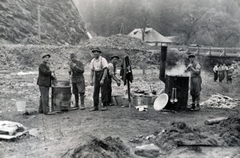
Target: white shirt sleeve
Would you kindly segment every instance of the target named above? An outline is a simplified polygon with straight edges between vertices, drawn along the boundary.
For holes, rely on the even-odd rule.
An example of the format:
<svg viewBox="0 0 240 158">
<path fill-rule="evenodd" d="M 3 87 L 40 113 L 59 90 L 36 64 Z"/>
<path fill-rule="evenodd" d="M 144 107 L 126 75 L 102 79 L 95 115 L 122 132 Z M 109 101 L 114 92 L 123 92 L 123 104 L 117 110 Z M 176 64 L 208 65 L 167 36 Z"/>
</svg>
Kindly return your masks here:
<svg viewBox="0 0 240 158">
<path fill-rule="evenodd" d="M 92 59 L 89 66 L 91 70 L 94 70 L 93 63 L 94 59 Z"/>
<path fill-rule="evenodd" d="M 108 63 L 106 59 L 102 57 L 102 64 L 103 68 L 107 68 L 108 67 Z"/>
</svg>

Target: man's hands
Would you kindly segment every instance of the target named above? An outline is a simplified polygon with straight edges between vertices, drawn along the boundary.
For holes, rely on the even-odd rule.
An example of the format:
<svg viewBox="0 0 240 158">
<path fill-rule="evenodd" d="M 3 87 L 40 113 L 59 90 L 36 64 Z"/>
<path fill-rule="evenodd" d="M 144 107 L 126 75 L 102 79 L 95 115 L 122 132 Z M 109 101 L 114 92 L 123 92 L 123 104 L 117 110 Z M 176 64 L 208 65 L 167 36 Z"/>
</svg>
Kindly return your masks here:
<svg viewBox="0 0 240 158">
<path fill-rule="evenodd" d="M 76 65 L 76 63 L 72 63 L 72 64 L 73 69 Z"/>
<path fill-rule="evenodd" d="M 121 80 L 118 80 L 117 83 L 118 86 L 122 85 L 121 84 Z"/>
<path fill-rule="evenodd" d="M 189 71 L 193 66 L 193 64 L 189 64 L 185 70 L 185 72 Z"/>
<path fill-rule="evenodd" d="M 100 82 L 101 87 L 104 83 L 104 79 L 101 79 Z"/>
</svg>

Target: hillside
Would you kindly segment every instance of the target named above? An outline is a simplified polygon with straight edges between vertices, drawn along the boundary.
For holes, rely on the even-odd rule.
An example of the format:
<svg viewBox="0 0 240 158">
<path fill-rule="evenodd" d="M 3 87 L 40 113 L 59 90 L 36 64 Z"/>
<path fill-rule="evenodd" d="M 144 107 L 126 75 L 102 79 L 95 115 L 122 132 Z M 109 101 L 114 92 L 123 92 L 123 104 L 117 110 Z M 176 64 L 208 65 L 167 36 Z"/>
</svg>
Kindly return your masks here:
<svg viewBox="0 0 240 158">
<path fill-rule="evenodd" d="M 84 24 L 79 13 L 72 0 L 57 0 L 59 1 L 51 0 L 16 0 L 12 1 L 8 0 L 1 0 L 0 9 L 0 44 L 39 44 L 39 34 L 41 38 L 40 43 L 43 44 L 57 45 L 66 44 L 74 45 L 87 38 L 86 31 L 84 27 Z M 39 32 L 39 25 L 41 30 Z M 40 26 L 38 23 L 40 22 Z"/>
</svg>

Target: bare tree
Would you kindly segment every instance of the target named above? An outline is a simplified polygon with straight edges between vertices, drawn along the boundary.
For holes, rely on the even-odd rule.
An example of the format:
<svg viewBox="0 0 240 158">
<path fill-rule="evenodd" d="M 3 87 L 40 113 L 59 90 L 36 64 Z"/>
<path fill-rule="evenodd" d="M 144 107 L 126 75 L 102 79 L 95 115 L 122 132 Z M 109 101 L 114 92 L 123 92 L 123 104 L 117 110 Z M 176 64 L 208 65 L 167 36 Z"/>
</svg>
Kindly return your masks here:
<svg viewBox="0 0 240 158">
<path fill-rule="evenodd" d="M 149 10 L 146 8 L 141 8 L 139 12 L 138 23 L 141 29 L 142 35 L 142 39 L 144 42 L 145 38 L 145 34 L 146 28 L 150 26 L 150 22 L 151 16 L 149 15 L 151 15 Z"/>
</svg>

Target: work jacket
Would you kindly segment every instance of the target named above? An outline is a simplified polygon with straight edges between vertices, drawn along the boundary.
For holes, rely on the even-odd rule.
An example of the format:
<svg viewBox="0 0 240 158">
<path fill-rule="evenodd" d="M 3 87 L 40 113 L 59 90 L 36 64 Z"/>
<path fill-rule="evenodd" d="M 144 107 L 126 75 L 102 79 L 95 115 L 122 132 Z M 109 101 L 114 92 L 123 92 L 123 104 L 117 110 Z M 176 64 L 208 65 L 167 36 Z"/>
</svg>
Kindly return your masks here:
<svg viewBox="0 0 240 158">
<path fill-rule="evenodd" d="M 39 70 L 39 77 L 38 75 L 37 85 L 41 86 L 50 87 L 51 87 L 51 80 L 56 79 L 54 78 L 56 77 L 52 76 L 52 72 L 50 70 L 48 65 L 46 65 L 48 64 L 44 62 L 40 64 L 39 67 L 38 72 Z"/>
</svg>

